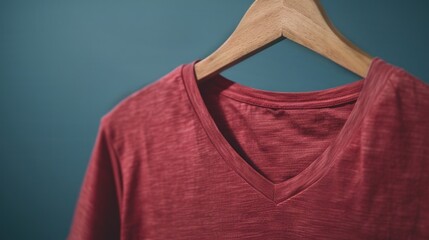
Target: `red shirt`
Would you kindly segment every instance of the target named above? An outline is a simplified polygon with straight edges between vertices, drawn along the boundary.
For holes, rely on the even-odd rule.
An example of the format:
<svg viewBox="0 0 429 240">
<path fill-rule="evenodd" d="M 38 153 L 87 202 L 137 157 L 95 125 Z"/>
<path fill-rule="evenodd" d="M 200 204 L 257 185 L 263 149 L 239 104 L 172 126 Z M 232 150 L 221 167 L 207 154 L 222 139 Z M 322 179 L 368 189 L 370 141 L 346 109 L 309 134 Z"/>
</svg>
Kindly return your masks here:
<svg viewBox="0 0 429 240">
<path fill-rule="evenodd" d="M 252 88 L 232 81 L 218 74 L 208 80 L 196 81 L 193 65 L 200 59 L 179 66 L 156 81 L 136 91 L 124 99 L 100 119 L 98 133 L 76 207 L 72 225 L 68 236 L 68 240 L 145 239 L 386 239 L 429 239 L 429 85 L 401 68 L 376 57 L 372 62 L 367 77 L 338 87 L 309 92 L 275 92 Z"/>
</svg>

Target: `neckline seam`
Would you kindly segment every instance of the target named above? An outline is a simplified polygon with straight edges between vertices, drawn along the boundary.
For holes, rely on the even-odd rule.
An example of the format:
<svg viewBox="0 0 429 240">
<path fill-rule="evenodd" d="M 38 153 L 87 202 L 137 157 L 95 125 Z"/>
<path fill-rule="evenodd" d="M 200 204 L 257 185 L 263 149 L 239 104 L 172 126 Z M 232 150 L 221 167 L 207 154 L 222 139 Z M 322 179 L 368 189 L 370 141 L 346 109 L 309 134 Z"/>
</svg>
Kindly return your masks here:
<svg viewBox="0 0 429 240">
<path fill-rule="evenodd" d="M 254 169 L 249 169 L 252 171 L 254 170 L 257 175 L 258 173 L 261 177 L 260 179 L 265 183 L 267 187 L 263 187 L 261 188 L 257 187 L 255 183 L 249 180 L 246 175 L 246 171 L 242 173 L 236 167 L 230 158 L 229 158 L 223 153 L 218 149 L 218 143 L 214 142 L 213 138 L 214 137 L 210 135 L 209 130 L 205 125 L 202 118 L 201 113 L 198 112 L 197 108 L 198 108 L 197 104 L 191 96 L 190 93 L 192 86 L 188 85 L 188 83 L 185 79 L 185 75 L 189 73 L 183 72 L 188 70 L 187 67 L 190 67 L 186 64 L 182 64 L 179 76 L 181 80 L 182 84 L 184 84 L 186 94 L 190 102 L 191 107 L 198 120 L 203 130 L 217 154 L 226 164 L 228 166 L 229 170 L 233 172 L 239 179 L 252 187 L 252 189 L 262 194 L 266 198 L 272 202 L 275 202 L 274 186 L 271 186 L 272 182 L 267 179 Z M 193 69 L 189 70 L 193 71 Z"/>
<path fill-rule="evenodd" d="M 349 149 L 355 139 L 357 135 L 362 133 L 363 124 L 365 120 L 371 113 L 371 111 L 375 111 L 374 107 L 370 107 L 367 112 L 363 114 L 362 119 L 361 117 L 357 123 L 356 121 L 356 128 L 352 134 L 347 138 L 347 142 L 340 143 L 341 146 L 337 146 L 338 151 L 333 155 L 333 159 L 329 162 L 329 166 L 325 166 L 325 170 L 318 176 L 316 180 L 297 193 L 290 196 L 281 197 L 275 201 L 276 206 L 278 206 L 289 201 L 290 200 L 305 192 L 313 186 L 324 179 L 334 167 L 338 162 L 338 160 L 345 151 Z M 394 88 L 391 83 L 393 81 L 391 80 L 393 75 L 398 72 L 398 70 L 395 65 L 391 65 L 389 70 L 383 78 L 384 84 L 381 85 L 380 89 L 378 89 L 378 93 L 382 93 L 384 91 L 388 88 Z M 375 94 L 372 105 L 377 105 L 381 99 L 380 94 Z M 277 189 L 283 187 L 282 182 L 274 184 Z"/>
<path fill-rule="evenodd" d="M 329 168 L 316 175 L 317 179 L 306 186 L 297 193 L 284 195 L 286 190 L 291 187 L 284 182 L 278 183 L 274 183 L 263 176 L 253 168 L 241 170 L 237 169 L 235 152 L 230 153 L 228 148 L 224 153 L 222 147 L 228 147 L 231 145 L 223 146 L 227 142 L 218 142 L 212 134 L 219 134 L 217 127 L 213 129 L 215 122 L 212 122 L 213 119 L 209 118 L 207 123 L 205 118 L 207 113 L 204 105 L 200 108 L 202 97 L 198 87 L 198 82 L 194 79 L 193 64 L 197 61 L 191 63 L 183 65 L 179 76 L 186 87 L 186 93 L 191 102 L 192 108 L 204 130 L 219 155 L 240 178 L 249 184 L 253 189 L 258 191 L 277 206 L 283 203 L 309 189 L 322 179 L 327 175 L 338 161 L 338 157 L 344 153 L 344 149 L 333 146 L 329 151 L 335 150 L 333 153 L 335 160 L 329 162 L 323 166 Z M 380 71 L 387 63 L 381 58 L 375 57 L 371 68 L 368 75 L 364 80 L 371 79 L 371 81 L 363 82 L 362 87 L 367 87 L 359 89 L 359 95 L 357 101 L 361 98 L 368 98 L 368 94 L 370 83 L 380 86 L 380 83 L 374 83 L 379 80 L 385 83 L 379 89 L 378 93 L 385 89 L 386 81 L 384 81 L 386 78 L 390 80 L 391 74 L 396 71 L 389 71 L 390 73 L 379 75 L 379 71 L 375 72 L 375 68 Z M 347 143 L 341 146 L 347 148 L 353 140 L 354 136 L 361 131 L 362 125 L 365 118 L 369 113 L 364 111 L 362 118 L 358 117 L 354 120 L 350 120 L 354 126 L 353 133 L 347 137 Z M 375 96 L 374 100 L 379 100 L 381 96 Z M 366 91 L 365 95 L 360 95 L 364 90 Z M 374 79 L 378 76 L 384 79 Z M 360 100 L 361 105 L 366 101 Z M 296 184 L 291 182 L 288 184 Z M 361 125 L 356 127 L 356 124 Z M 211 133 L 212 130 L 216 132 Z M 195 94 L 193 91 L 197 91 Z M 204 112 L 199 112 L 201 110 Z"/>
<path fill-rule="evenodd" d="M 289 109 L 293 110 L 306 109 L 313 109 L 328 108 L 355 102 L 359 96 L 361 91 L 360 91 L 345 95 L 344 95 L 335 99 L 326 99 L 326 101 L 320 100 L 303 101 L 291 102 L 287 102 L 281 101 L 283 104 L 278 105 L 273 103 L 265 103 L 253 101 L 249 98 L 245 99 L 241 97 L 234 96 L 228 93 L 228 94 L 220 92 L 220 95 L 224 96 L 233 100 L 246 104 L 264 108 L 279 109 Z M 264 98 L 258 98 L 262 100 L 267 100 Z"/>
<path fill-rule="evenodd" d="M 293 92 L 284 92 L 272 91 L 250 87 L 234 81 L 219 74 L 218 74 L 207 80 L 207 87 L 209 91 L 235 99 L 245 103 L 248 102 L 256 105 L 280 108 L 287 108 L 291 107 L 308 108 L 323 106 L 324 103 L 326 107 L 338 104 L 341 104 L 341 100 L 345 103 L 353 101 L 353 98 L 357 98 L 361 91 L 365 81 L 367 81 L 368 76 L 359 79 L 345 84 L 338 85 L 333 87 L 316 90 Z"/>
</svg>

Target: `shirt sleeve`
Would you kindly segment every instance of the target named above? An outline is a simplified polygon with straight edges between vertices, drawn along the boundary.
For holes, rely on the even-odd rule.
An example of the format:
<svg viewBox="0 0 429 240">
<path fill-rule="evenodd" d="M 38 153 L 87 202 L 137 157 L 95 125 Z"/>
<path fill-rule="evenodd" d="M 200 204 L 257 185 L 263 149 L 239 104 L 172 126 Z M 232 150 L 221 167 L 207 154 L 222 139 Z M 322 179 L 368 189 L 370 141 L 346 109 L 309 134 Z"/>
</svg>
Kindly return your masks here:
<svg viewBox="0 0 429 240">
<path fill-rule="evenodd" d="M 119 174 L 119 163 L 116 156 L 109 139 L 108 130 L 102 118 L 99 124 L 98 131 L 83 181 L 75 208 L 71 226 L 66 240 L 99 240 L 120 239 L 120 202 L 121 194 Z"/>
</svg>

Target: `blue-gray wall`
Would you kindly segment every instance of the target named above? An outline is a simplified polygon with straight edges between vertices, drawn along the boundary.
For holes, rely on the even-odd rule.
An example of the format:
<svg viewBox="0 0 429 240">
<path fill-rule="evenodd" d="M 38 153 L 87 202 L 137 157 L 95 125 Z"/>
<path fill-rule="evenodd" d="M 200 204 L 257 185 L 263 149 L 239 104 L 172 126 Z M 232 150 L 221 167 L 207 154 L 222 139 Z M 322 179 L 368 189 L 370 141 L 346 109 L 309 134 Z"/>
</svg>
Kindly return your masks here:
<svg viewBox="0 0 429 240">
<path fill-rule="evenodd" d="M 152 82 L 181 64 L 207 56 L 223 43 L 232 32 L 253 0 L 191 0 L 169 1 L 153 0 L 139 1 L 75 0 L 71 1 L 45 0 L 31 1 L 9 0 L 0 2 L 0 138 L 1 176 L 0 239 L 64 239 L 68 231 L 80 187 L 95 138 L 100 117 L 126 96 Z M 373 56 L 378 56 L 407 70 L 425 81 L 429 82 L 429 26 L 429 1 L 423 0 L 404 1 L 390 0 L 329 1 L 324 0 L 323 4 L 330 18 L 341 32 L 359 47 Z M 358 80 L 358 76 L 325 58 L 289 40 L 284 40 L 222 72 L 223 75 L 241 84 L 260 89 L 292 92 L 324 89 L 337 86 Z"/>
</svg>

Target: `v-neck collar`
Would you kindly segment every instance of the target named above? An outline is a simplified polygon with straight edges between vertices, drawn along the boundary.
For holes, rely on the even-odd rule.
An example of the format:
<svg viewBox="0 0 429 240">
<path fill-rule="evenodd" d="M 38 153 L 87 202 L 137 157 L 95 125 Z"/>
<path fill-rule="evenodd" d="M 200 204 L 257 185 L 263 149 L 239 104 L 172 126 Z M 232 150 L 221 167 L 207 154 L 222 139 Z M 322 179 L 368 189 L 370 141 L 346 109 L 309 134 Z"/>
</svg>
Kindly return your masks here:
<svg viewBox="0 0 429 240">
<path fill-rule="evenodd" d="M 373 57 L 366 77 L 354 82 L 332 88 L 314 91 L 302 92 L 276 92 L 252 88 L 230 80 L 218 73 L 205 80 L 214 85 L 209 87 L 223 87 L 220 93 L 244 102 L 265 107 L 277 107 L 289 109 L 297 109 L 326 107 L 347 102 L 356 101 L 354 106 L 347 120 L 335 138 L 328 146 L 311 164 L 298 174 L 291 178 L 279 183 L 274 183 L 254 169 L 229 143 L 219 129 L 207 108 L 198 86 L 194 69 L 195 64 L 202 59 L 197 59 L 181 66 L 181 77 L 190 101 L 203 127 L 212 143 L 223 159 L 234 171 L 252 187 L 261 193 L 275 204 L 278 205 L 307 189 L 325 176 L 348 146 L 353 137 L 359 132 L 362 122 L 374 105 L 375 100 L 386 85 L 390 75 L 397 68 L 378 57 Z"/>
</svg>

